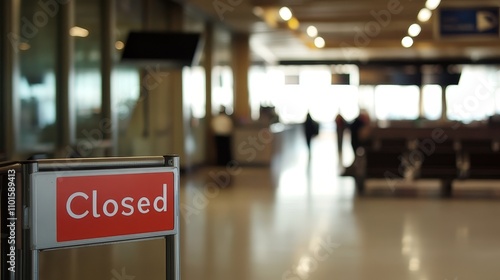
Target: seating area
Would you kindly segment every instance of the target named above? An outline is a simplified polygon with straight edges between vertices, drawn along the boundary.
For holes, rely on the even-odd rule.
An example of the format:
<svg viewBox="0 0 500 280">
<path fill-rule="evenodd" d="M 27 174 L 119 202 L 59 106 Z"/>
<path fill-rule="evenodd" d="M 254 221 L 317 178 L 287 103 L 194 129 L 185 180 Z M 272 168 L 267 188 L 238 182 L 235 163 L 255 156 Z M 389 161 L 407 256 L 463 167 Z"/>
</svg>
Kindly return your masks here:
<svg viewBox="0 0 500 280">
<path fill-rule="evenodd" d="M 497 130 L 487 127 L 457 127 L 450 126 L 442 128 L 373 128 L 371 138 L 362 145 L 355 159 L 356 173 L 355 177 L 359 193 L 367 195 L 418 195 L 444 197 L 461 197 L 480 196 L 493 197 L 500 194 L 500 134 Z"/>
</svg>

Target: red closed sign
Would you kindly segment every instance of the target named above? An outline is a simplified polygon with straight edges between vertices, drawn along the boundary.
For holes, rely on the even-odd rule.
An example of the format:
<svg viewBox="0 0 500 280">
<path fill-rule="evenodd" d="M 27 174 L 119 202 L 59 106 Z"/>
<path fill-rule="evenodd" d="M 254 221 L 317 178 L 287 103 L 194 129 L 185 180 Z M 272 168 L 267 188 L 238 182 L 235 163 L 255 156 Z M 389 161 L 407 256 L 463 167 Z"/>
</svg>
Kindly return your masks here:
<svg viewBox="0 0 500 280">
<path fill-rule="evenodd" d="M 56 194 L 56 241 L 60 242 L 146 233 L 175 230 L 175 221 L 174 172 L 169 172 L 150 173 L 65 177 L 57 177 Z"/>
</svg>

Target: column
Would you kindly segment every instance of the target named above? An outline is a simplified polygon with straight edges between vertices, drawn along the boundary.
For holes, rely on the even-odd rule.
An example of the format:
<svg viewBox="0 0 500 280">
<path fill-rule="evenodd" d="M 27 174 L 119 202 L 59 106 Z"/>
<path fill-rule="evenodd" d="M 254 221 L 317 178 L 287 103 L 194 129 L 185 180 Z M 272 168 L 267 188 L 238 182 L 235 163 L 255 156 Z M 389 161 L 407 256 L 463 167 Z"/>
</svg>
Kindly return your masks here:
<svg viewBox="0 0 500 280">
<path fill-rule="evenodd" d="M 0 139 L 0 160 L 5 159 L 13 159 L 16 149 L 16 139 L 18 135 L 15 125 L 17 119 L 15 116 L 20 112 L 16 112 L 14 100 L 16 83 L 14 83 L 14 75 L 18 66 L 18 56 L 16 55 L 17 45 L 14 45 L 11 39 L 14 34 L 19 35 L 19 25 L 20 5 L 20 1 L 3 1 L 0 3 L 1 9 L 0 8 L 2 19 L 0 33 L 6 40 L 2 40 L 0 48 L 1 61 L 0 70 L 0 84 L 1 86 L 0 103 L 2 107 L 0 115 L 0 128 L 4 135 Z"/>
<path fill-rule="evenodd" d="M 111 148 L 106 150 L 106 155 L 108 156 L 115 155 L 117 151 L 117 145 L 116 132 L 117 124 L 112 116 L 112 105 L 111 90 L 112 70 L 113 64 L 112 57 L 114 50 L 114 46 L 115 36 L 114 32 L 115 26 L 115 0 L 103 0 L 101 3 L 101 7 L 100 11 L 101 15 L 101 90 L 101 120 L 106 122 L 106 126 L 110 123 L 112 131 L 104 131 L 103 136 L 105 142 L 110 142 Z"/>
<path fill-rule="evenodd" d="M 423 89 L 424 85 L 421 84 L 419 87 L 419 118 L 423 118 L 424 116 L 424 110 L 423 91 L 424 93 Z"/>
<path fill-rule="evenodd" d="M 185 144 L 186 136 L 189 132 L 188 118 L 186 115 L 185 105 L 183 99 L 184 97 L 183 88 L 182 69 L 173 69 L 168 71 L 167 84 L 168 95 L 171 97 L 163 105 L 171 110 L 170 119 L 171 117 L 172 130 L 173 148 L 171 152 L 178 154 L 181 159 L 181 166 L 184 168 L 190 168 L 191 160 L 185 153 L 186 149 Z M 178 3 L 171 1 L 166 2 L 167 9 L 166 13 L 167 19 L 167 30 L 175 32 L 183 32 L 184 16 L 183 7 Z"/>
<path fill-rule="evenodd" d="M 213 46 L 214 28 L 212 23 L 207 23 L 205 26 L 205 36 L 203 62 L 204 63 L 206 87 L 205 89 L 206 93 L 205 120 L 206 120 L 205 131 L 206 147 L 205 145 L 206 156 L 207 162 L 211 164 L 215 164 L 216 160 L 216 154 L 214 149 L 215 145 L 214 136 L 211 126 L 212 116 L 212 79 L 213 57 Z"/>
<path fill-rule="evenodd" d="M 64 5 L 59 5 L 57 38 L 58 42 L 58 46 L 56 63 L 57 67 L 56 72 L 56 130 L 58 133 L 56 140 L 56 153 L 60 155 L 66 155 L 69 148 L 76 142 L 75 127 L 75 114 L 73 114 L 73 106 L 71 90 L 70 91 L 73 75 L 73 65 L 74 39 L 69 34 L 69 30 L 74 24 L 74 1 L 69 1 Z"/>
<path fill-rule="evenodd" d="M 447 121 L 447 105 L 446 90 L 447 86 L 444 84 L 441 85 L 441 89 L 442 111 L 440 120 L 443 122 Z"/>
<path fill-rule="evenodd" d="M 237 121 L 251 121 L 251 115 L 249 101 L 248 78 L 248 73 L 250 65 L 250 57 L 249 34 L 238 33 L 233 35 L 232 42 L 233 66 L 234 88 L 234 115 Z"/>
</svg>

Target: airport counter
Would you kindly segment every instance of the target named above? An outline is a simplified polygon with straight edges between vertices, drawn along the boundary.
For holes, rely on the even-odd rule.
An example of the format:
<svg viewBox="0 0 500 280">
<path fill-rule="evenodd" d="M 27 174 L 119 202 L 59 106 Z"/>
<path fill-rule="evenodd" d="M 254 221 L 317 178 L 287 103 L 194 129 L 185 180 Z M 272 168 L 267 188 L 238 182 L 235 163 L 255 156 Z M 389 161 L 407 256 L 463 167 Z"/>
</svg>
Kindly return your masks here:
<svg viewBox="0 0 500 280">
<path fill-rule="evenodd" d="M 252 123 L 250 124 L 240 125 L 235 127 L 232 137 L 232 153 L 233 159 L 240 165 L 269 165 L 276 150 L 276 145 L 279 144 L 284 132 L 288 128 L 284 125 L 279 123 L 268 124 L 258 123 Z"/>
</svg>

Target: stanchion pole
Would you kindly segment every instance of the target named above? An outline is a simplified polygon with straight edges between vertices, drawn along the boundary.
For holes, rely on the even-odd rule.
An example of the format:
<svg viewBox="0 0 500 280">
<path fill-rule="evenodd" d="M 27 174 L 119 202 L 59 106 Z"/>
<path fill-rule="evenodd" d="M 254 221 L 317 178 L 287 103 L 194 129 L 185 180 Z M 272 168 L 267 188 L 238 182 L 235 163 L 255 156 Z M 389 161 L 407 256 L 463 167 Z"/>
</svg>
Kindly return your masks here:
<svg viewBox="0 0 500 280">
<path fill-rule="evenodd" d="M 175 213 L 175 227 L 177 230 L 176 234 L 174 235 L 165 236 L 166 263 L 166 280 L 180 280 L 180 260 L 179 256 L 180 244 L 179 237 L 180 231 L 179 224 L 180 226 L 179 219 L 180 215 L 179 210 L 179 198 L 178 194 L 179 186 L 180 158 L 177 156 L 165 156 L 165 165 L 168 167 L 172 167 L 178 170 L 177 174 L 177 178 L 174 179 L 175 185 L 176 200 L 175 202 L 176 206 Z"/>
</svg>

